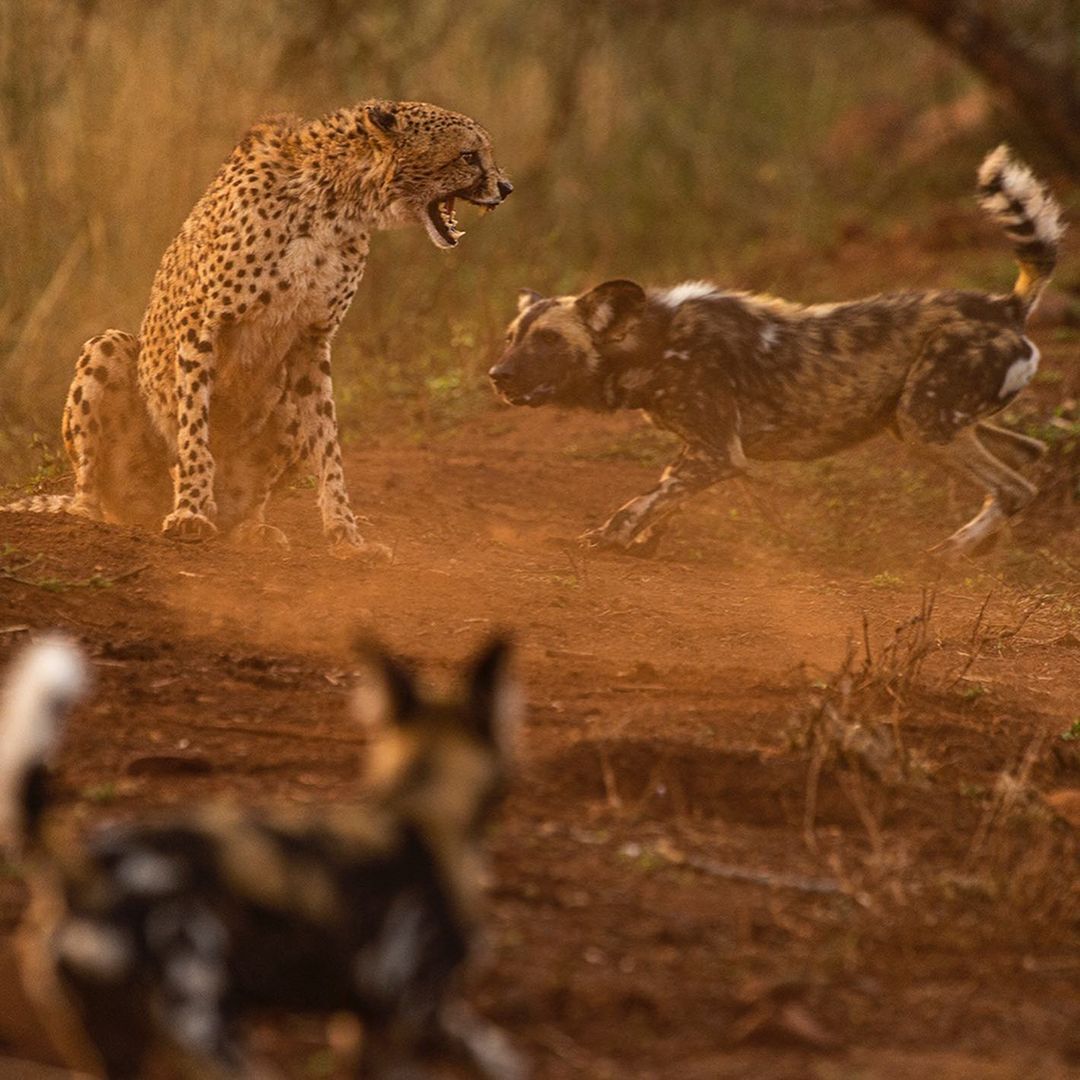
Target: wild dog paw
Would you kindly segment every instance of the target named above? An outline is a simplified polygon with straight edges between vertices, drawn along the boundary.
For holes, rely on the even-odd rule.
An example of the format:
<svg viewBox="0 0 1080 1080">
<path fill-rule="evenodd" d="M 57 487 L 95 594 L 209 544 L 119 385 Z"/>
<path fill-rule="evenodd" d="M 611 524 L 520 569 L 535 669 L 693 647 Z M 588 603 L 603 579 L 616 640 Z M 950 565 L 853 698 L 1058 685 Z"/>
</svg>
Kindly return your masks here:
<svg viewBox="0 0 1080 1080">
<path fill-rule="evenodd" d="M 656 526 L 638 534 L 625 550 L 626 554 L 640 558 L 650 558 L 655 555 L 664 532 L 662 527 Z"/>
<path fill-rule="evenodd" d="M 459 1002 L 445 1009 L 440 1018 L 444 1035 L 448 1037 L 449 1049 L 458 1047 L 465 1051 L 464 1055 L 475 1067 L 477 1074 L 487 1080 L 527 1080 L 532 1072 L 529 1061 L 517 1050 L 503 1030 L 474 1013 L 471 1008 Z"/>
<path fill-rule="evenodd" d="M 604 527 L 588 530 L 577 537 L 577 542 L 581 547 L 592 550 L 610 550 L 623 551 L 626 547 L 626 542 L 617 536 L 610 534 Z"/>
<path fill-rule="evenodd" d="M 288 550 L 290 546 L 289 540 L 283 531 L 264 522 L 247 521 L 236 526 L 229 535 L 230 542 L 237 546 L 264 550 L 269 549 Z"/>
<path fill-rule="evenodd" d="M 582 533 L 578 538 L 578 542 L 581 546 L 594 551 L 609 551 L 641 558 L 651 558 L 656 552 L 662 532 L 659 528 L 649 529 L 628 540 L 620 533 L 602 527 Z"/>
<path fill-rule="evenodd" d="M 964 534 L 964 530 L 961 530 L 927 550 L 927 554 L 946 562 L 982 557 L 991 553 L 998 545 L 1001 539 L 1001 533 L 973 536 Z"/>
<path fill-rule="evenodd" d="M 217 536 L 218 529 L 209 518 L 201 514 L 188 510 L 175 510 L 166 517 L 162 524 L 162 534 L 168 538 L 185 542 L 200 542 Z"/>
<path fill-rule="evenodd" d="M 966 557 L 971 558 L 987 554 L 995 547 L 1008 523 L 1008 519 L 995 501 L 989 498 L 978 515 L 943 541 L 930 549 L 929 553 L 945 559 Z"/>
<path fill-rule="evenodd" d="M 343 559 L 356 559 L 372 564 L 390 562 L 394 553 L 385 545 L 364 540 L 355 526 L 351 524 L 342 524 L 329 528 L 326 533 L 332 556 Z"/>
</svg>

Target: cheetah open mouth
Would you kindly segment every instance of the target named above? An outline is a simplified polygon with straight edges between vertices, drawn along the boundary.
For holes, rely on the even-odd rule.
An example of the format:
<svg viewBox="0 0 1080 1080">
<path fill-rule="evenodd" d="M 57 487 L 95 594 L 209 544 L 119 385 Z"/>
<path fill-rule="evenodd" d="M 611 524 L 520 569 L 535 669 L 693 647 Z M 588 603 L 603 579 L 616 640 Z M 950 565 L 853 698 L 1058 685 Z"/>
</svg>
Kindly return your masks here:
<svg viewBox="0 0 1080 1080">
<path fill-rule="evenodd" d="M 424 222 L 430 237 L 437 246 L 444 249 L 454 247 L 465 233 L 459 228 L 454 209 L 455 195 L 434 200 L 427 205 Z"/>
<path fill-rule="evenodd" d="M 431 240 L 437 247 L 445 249 L 455 247 L 465 232 L 459 227 L 455 212 L 455 200 L 460 199 L 480 208 L 481 213 L 491 212 L 499 202 L 478 199 L 468 190 L 460 190 L 449 195 L 434 200 L 426 206 L 422 219 Z"/>
</svg>

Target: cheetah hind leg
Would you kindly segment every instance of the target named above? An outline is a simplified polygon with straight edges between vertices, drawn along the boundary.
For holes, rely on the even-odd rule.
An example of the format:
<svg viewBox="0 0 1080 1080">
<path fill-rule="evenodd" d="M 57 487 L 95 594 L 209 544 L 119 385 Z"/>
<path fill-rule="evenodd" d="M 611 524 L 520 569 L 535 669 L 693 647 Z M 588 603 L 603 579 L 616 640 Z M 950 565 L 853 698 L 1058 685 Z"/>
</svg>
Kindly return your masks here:
<svg viewBox="0 0 1080 1080">
<path fill-rule="evenodd" d="M 146 526 L 158 521 L 169 496 L 166 449 L 151 420 L 137 385 L 138 338 L 119 330 L 109 330 L 87 342 L 80 355 L 63 414 L 62 435 L 75 475 L 75 491 L 66 512 L 96 520 Z"/>
<path fill-rule="evenodd" d="M 295 412 L 284 399 L 272 412 L 265 425 L 255 437 L 238 443 L 228 441 L 215 447 L 216 471 L 213 496 L 218 508 L 218 523 L 230 543 L 247 548 L 287 550 L 290 545 L 284 532 L 264 520 L 270 494 L 295 455 L 286 430 Z M 230 422 L 226 414 L 220 425 L 221 430 L 234 430 L 241 425 Z"/>
</svg>

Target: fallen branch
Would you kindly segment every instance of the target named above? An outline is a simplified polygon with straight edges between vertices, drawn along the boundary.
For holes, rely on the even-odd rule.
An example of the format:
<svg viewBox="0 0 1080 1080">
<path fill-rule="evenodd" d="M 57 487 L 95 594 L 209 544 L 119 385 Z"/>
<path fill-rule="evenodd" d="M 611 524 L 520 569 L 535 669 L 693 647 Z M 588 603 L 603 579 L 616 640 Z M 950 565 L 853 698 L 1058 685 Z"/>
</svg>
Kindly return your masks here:
<svg viewBox="0 0 1080 1080">
<path fill-rule="evenodd" d="M 769 888 L 789 889 L 806 893 L 849 896 L 849 891 L 838 880 L 830 878 L 816 878 L 800 875 L 753 869 L 686 854 L 677 850 L 668 842 L 662 840 L 651 848 L 650 852 L 672 865 L 685 866 L 712 877 L 762 886 Z"/>
</svg>

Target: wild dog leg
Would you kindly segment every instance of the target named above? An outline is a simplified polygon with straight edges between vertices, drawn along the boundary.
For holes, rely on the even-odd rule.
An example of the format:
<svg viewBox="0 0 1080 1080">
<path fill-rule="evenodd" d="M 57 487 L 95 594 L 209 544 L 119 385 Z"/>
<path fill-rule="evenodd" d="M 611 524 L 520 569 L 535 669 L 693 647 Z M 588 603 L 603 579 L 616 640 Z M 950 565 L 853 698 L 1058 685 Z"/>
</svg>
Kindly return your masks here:
<svg viewBox="0 0 1080 1080">
<path fill-rule="evenodd" d="M 984 421 L 976 424 L 976 433 L 980 442 L 995 456 L 1002 460 L 1014 470 L 1036 463 L 1045 455 L 1048 446 L 1040 440 Z"/>
<path fill-rule="evenodd" d="M 1009 399 L 1000 392 L 989 408 L 984 387 L 988 385 L 1008 391 L 1010 378 L 1018 364 L 1027 367 L 1030 378 L 1032 346 L 1021 336 L 1006 332 L 979 332 L 959 341 L 952 334 L 930 339 L 910 373 L 895 416 L 902 438 L 928 458 L 981 485 L 988 495 L 980 513 L 933 550 L 957 554 L 973 555 L 993 538 L 1009 520 L 1035 498 L 1036 487 L 994 455 L 980 439 L 980 435 L 995 448 L 1004 443 L 1010 458 L 1038 448 L 1037 441 L 1009 435 L 984 420 Z"/>
<path fill-rule="evenodd" d="M 637 543 L 647 544 L 653 537 L 657 524 L 690 496 L 723 479 L 740 474 L 743 470 L 730 460 L 705 447 L 685 447 L 674 462 L 665 470 L 658 485 L 650 491 L 627 502 L 604 525 L 580 535 L 579 540 L 584 546 L 631 551 Z"/>
<path fill-rule="evenodd" d="M 516 1051 L 503 1031 L 498 1027 L 477 1014 L 464 1001 L 457 1001 L 441 1010 L 439 1018 L 440 1035 L 450 1053 L 486 1080 L 525 1080 L 529 1073 L 529 1069 L 523 1057 Z"/>
<path fill-rule="evenodd" d="M 923 443 L 919 448 L 922 454 L 943 465 L 954 472 L 976 481 L 989 492 L 982 508 L 974 518 L 932 549 L 936 552 L 973 555 L 997 534 L 1011 518 L 1026 506 L 1035 496 L 1037 489 L 1019 474 L 998 460 L 982 445 L 973 429 L 966 429 L 953 442 L 940 446 Z"/>
</svg>

